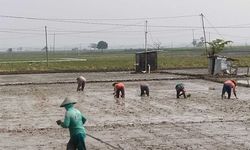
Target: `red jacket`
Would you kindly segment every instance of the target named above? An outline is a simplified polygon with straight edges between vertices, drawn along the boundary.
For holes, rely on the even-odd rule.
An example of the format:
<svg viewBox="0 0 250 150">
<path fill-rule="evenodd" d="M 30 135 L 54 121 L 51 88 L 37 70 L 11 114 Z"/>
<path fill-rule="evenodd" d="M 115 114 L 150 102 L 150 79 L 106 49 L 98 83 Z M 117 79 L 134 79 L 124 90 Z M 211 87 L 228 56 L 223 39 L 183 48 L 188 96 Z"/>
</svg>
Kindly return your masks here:
<svg viewBox="0 0 250 150">
<path fill-rule="evenodd" d="M 118 83 L 116 84 L 115 85 L 115 89 L 119 90 L 124 88 L 126 86 L 122 83 Z"/>
</svg>

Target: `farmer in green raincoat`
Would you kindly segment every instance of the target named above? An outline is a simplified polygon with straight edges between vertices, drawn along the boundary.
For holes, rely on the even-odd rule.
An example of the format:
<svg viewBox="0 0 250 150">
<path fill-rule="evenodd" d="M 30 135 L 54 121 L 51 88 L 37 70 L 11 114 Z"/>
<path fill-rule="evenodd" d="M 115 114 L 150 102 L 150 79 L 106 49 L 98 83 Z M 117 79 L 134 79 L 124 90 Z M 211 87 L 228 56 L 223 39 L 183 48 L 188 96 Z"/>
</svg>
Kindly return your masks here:
<svg viewBox="0 0 250 150">
<path fill-rule="evenodd" d="M 70 139 L 67 145 L 67 150 L 86 150 L 85 141 L 86 134 L 84 126 L 83 126 L 86 121 L 86 119 L 80 111 L 72 106 L 77 102 L 73 100 L 67 97 L 66 97 L 62 104 L 61 103 L 60 107 L 64 107 L 66 110 L 65 117 L 63 122 L 60 120 L 56 120 L 57 124 L 64 128 L 69 128 L 70 135 Z"/>
</svg>

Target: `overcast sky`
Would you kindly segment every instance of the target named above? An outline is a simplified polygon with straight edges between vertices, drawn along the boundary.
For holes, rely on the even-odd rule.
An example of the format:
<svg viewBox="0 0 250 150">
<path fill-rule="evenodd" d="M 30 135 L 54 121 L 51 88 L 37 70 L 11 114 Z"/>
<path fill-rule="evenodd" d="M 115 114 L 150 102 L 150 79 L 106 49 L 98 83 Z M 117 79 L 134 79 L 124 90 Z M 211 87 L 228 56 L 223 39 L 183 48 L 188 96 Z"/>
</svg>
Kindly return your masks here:
<svg viewBox="0 0 250 150">
<path fill-rule="evenodd" d="M 0 48 L 32 47 L 41 48 L 45 46 L 45 26 L 47 26 L 48 34 L 48 44 L 51 48 L 55 44 L 56 48 L 69 47 L 76 47 L 87 48 L 90 43 L 96 43 L 101 40 L 107 41 L 110 48 L 143 48 L 145 40 L 145 31 L 146 19 L 148 22 L 148 32 L 147 36 L 148 42 L 148 47 L 152 47 L 160 43 L 163 47 L 191 46 L 193 38 L 198 39 L 203 36 L 201 17 L 200 14 L 204 14 L 205 27 L 207 40 L 213 40 L 217 38 L 221 38 L 225 40 L 232 40 L 235 45 L 240 45 L 250 44 L 250 0 L 0 0 Z"/>
</svg>

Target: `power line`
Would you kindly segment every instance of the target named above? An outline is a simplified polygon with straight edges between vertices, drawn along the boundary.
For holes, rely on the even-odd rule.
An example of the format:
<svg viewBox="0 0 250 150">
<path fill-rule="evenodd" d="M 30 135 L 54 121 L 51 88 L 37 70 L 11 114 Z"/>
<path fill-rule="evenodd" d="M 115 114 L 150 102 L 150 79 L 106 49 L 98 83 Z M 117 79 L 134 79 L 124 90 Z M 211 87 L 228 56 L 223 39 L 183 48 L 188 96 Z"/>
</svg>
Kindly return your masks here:
<svg viewBox="0 0 250 150">
<path fill-rule="evenodd" d="M 0 15 L 0 17 L 4 18 L 8 18 L 23 19 L 38 20 L 55 21 L 84 21 L 88 20 L 95 21 L 103 21 L 101 20 L 108 21 L 113 21 L 118 20 L 116 21 L 126 20 L 124 21 L 133 20 L 147 20 L 145 19 L 149 20 L 164 19 L 172 19 L 183 18 L 192 17 L 196 17 L 199 15 L 186 15 L 178 16 L 162 17 L 152 17 L 136 18 L 107 18 L 91 19 L 71 19 L 65 18 L 67 19 L 63 18 L 45 18 L 31 17 L 15 16 L 4 15 Z"/>
<path fill-rule="evenodd" d="M 172 19 L 188 17 L 196 17 L 199 15 L 190 15 L 182 16 L 164 17 L 156 17 L 140 18 L 136 18 L 114 19 L 70 19 L 52 18 L 54 19 L 48 18 L 29 17 L 16 16 L 0 15 L 0 17 L 4 18 L 21 19 L 31 20 L 46 21 L 61 22 L 66 23 L 70 23 L 89 24 L 102 25 L 121 26 L 131 26 L 144 27 L 144 25 L 142 24 L 128 24 L 110 23 L 95 22 L 91 22 L 81 21 L 82 20 L 90 20 L 95 21 L 93 20 L 99 21 L 104 20 L 108 21 L 108 20 L 112 21 L 117 20 L 143 20 L 148 19 L 146 20 L 155 19 Z M 221 26 L 211 26 L 213 27 L 206 26 L 206 28 L 226 28 L 230 29 L 239 28 L 250 28 L 250 24 L 245 24 L 241 25 L 237 25 Z M 150 27 L 154 27 L 173 28 L 194 28 L 199 29 L 202 27 L 198 26 L 169 26 L 159 25 L 155 26 L 151 25 Z M 80 21 L 76 21 L 76 20 L 80 20 Z"/>
<path fill-rule="evenodd" d="M 113 37 L 117 38 L 119 35 L 123 37 L 123 38 L 130 35 L 130 33 L 143 33 L 143 27 L 145 27 L 143 22 L 146 20 L 157 20 L 176 19 L 192 17 L 197 17 L 198 15 L 175 16 L 169 17 L 159 17 L 137 18 L 118 18 L 90 19 L 72 19 L 52 18 L 54 19 L 49 18 L 27 17 L 18 16 L 14 16 L 0 15 L 0 18 L 5 18 L 16 19 L 27 20 L 48 21 L 64 23 L 85 24 L 105 26 L 107 27 L 99 27 L 95 26 L 97 30 L 93 30 L 95 28 L 87 28 L 92 30 L 80 30 L 70 30 L 61 28 L 61 30 L 50 28 L 50 36 L 56 34 L 57 36 L 64 35 L 69 35 L 71 36 L 65 36 L 65 38 L 72 37 L 71 35 L 75 36 L 83 36 L 79 34 L 97 34 L 108 33 L 107 37 L 112 33 L 128 33 L 126 34 L 122 34 L 117 35 L 113 34 Z M 164 25 L 165 23 L 162 26 L 161 24 L 149 25 L 147 27 L 151 29 L 150 33 L 149 31 L 152 42 L 158 41 L 157 39 L 153 39 L 152 33 L 160 32 L 164 36 L 171 35 L 171 31 L 174 37 L 176 34 L 176 32 L 183 31 L 199 30 L 203 28 L 195 24 L 193 25 L 184 24 L 178 25 Z M 42 29 L 36 28 L 32 28 L 28 29 L 14 28 L 0 28 L 0 33 L 20 34 L 25 35 L 35 35 L 39 36 L 44 34 Z M 209 26 L 206 26 L 206 29 L 213 29 L 217 34 L 221 36 L 226 34 L 219 33 L 218 29 L 250 29 L 250 24 L 233 25 L 219 26 L 213 26 L 206 17 L 204 17 L 209 24 Z M 153 33 L 154 37 L 159 36 Z M 164 32 L 169 32 L 169 34 L 162 33 Z M 136 36 L 131 36 L 132 39 Z M 129 22 L 129 20 L 135 22 Z M 120 22 L 114 22 L 118 20 Z"/>
<path fill-rule="evenodd" d="M 9 30 L 14 31 L 12 30 L 17 31 L 41 31 L 42 33 L 42 29 L 40 28 L 34 28 L 36 29 L 32 28 L 27 28 L 29 29 L 25 28 L 26 29 L 22 28 L 0 28 L 0 30 Z"/>
<path fill-rule="evenodd" d="M 94 30 L 90 31 L 86 30 L 87 31 L 81 30 L 55 30 L 51 29 L 50 32 L 54 32 L 58 34 L 56 35 L 65 35 L 80 34 L 97 33 L 140 33 L 144 31 L 140 30 L 114 30 L 117 29 L 121 29 L 121 26 L 120 28 L 116 27 L 117 28 L 111 28 L 100 30 Z M 25 30 L 13 29 L 13 32 L 11 29 L 5 30 L 1 30 L 0 28 L 0 33 L 5 33 L 22 34 L 40 35 L 43 35 L 43 31 L 35 32 L 37 31 L 31 32 L 26 32 L 29 31 L 30 30 Z M 166 30 L 151 30 L 150 32 L 156 33 L 159 32 L 176 32 L 189 31 L 192 29 L 170 29 Z M 53 34 L 49 34 L 49 35 L 53 35 L 54 33 Z M 23 32 L 24 30 L 25 32 Z"/>
<path fill-rule="evenodd" d="M 0 15 L 0 17 L 4 18 L 21 19 L 31 20 L 48 21 L 58 22 L 69 23 L 73 23 L 86 24 L 103 25 L 119 26 L 130 27 L 128 26 L 135 27 L 144 27 L 144 25 L 142 24 L 128 24 L 110 23 L 93 22 L 73 21 L 76 20 L 141 20 L 146 18 L 142 18 L 120 19 L 52 19 L 44 18 L 28 17 L 12 16 Z M 166 28 L 175 28 L 192 29 L 198 29 L 202 28 L 199 26 L 175 26 L 157 25 L 150 25 L 150 27 L 156 27 L 161 28 L 159 27 Z M 246 24 L 246 26 L 233 25 L 227 26 L 211 26 L 213 27 L 206 26 L 206 28 L 226 28 L 230 29 L 241 28 L 250 28 L 250 24 Z M 178 18 L 195 16 L 196 15 L 192 15 L 188 16 L 184 16 L 166 17 L 157 17 L 147 18 L 150 19 L 157 19 Z"/>
<path fill-rule="evenodd" d="M 19 34 L 26 34 L 37 35 L 41 35 L 41 33 L 36 33 L 28 32 L 24 32 L 10 31 L 6 31 L 0 30 L 0 32 L 4 33 L 8 33 Z"/>
<path fill-rule="evenodd" d="M 109 25 L 124 26 L 143 26 L 141 25 L 135 25 L 123 24 L 107 23 L 100 23 L 88 22 L 84 21 L 86 22 L 80 21 L 73 21 L 62 19 L 52 19 L 44 18 L 28 17 L 12 16 L 8 16 L 0 15 L 0 17 L 5 18 L 20 19 L 32 20 L 45 21 L 61 22 L 66 23 L 75 23 L 88 24 L 103 25 Z"/>
<path fill-rule="evenodd" d="M 111 23 L 105 23 L 97 22 L 99 23 L 94 22 L 78 21 L 73 21 L 69 19 L 68 20 L 66 19 L 51 19 L 45 18 L 29 17 L 13 16 L 0 15 L 0 17 L 5 18 L 22 19 L 31 20 L 48 21 L 58 22 L 69 23 L 75 23 L 86 24 L 103 25 L 121 26 L 131 26 L 144 27 L 144 25 L 128 24 Z M 201 28 L 198 26 L 150 26 L 153 27 L 162 27 L 166 28 L 164 27 L 173 28 Z M 185 16 L 178 16 L 176 17 L 171 17 L 174 18 L 183 17 Z M 160 18 L 165 18 L 163 17 L 157 17 Z M 172 18 L 170 17 L 164 17 L 167 18 Z M 142 19 L 146 19 L 144 18 L 139 18 Z M 138 19 L 137 17 L 136 19 Z"/>
<path fill-rule="evenodd" d="M 208 23 L 212 26 L 212 30 L 213 28 L 219 36 L 220 35 L 223 40 L 224 38 L 220 32 L 216 29 L 217 28 L 213 26 L 208 19 L 204 16 L 204 17 Z"/>
<path fill-rule="evenodd" d="M 39 37 L 40 40 L 40 37 L 41 36 L 20 36 L 10 37 L 5 37 L 7 36 L 0 38 L 0 40 L 9 40 L 18 39 L 22 39 L 22 40 L 26 38 L 33 38 L 31 39 L 38 38 Z"/>
<path fill-rule="evenodd" d="M 222 34 L 223 36 L 227 36 L 239 38 L 248 39 L 250 38 L 250 36 L 241 36 L 229 34 Z M 218 33 L 209 32 L 212 34 L 216 34 Z"/>
</svg>

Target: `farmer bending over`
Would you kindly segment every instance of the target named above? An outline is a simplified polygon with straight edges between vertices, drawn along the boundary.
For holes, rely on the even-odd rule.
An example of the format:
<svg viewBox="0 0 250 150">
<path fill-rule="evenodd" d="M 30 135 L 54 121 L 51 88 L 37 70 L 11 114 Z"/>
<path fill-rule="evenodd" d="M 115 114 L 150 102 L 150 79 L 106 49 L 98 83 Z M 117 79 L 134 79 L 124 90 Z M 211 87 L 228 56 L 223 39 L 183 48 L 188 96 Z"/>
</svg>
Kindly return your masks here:
<svg viewBox="0 0 250 150">
<path fill-rule="evenodd" d="M 230 99 L 231 95 L 231 89 L 233 89 L 233 92 L 236 99 L 238 99 L 237 95 L 236 94 L 236 88 L 237 84 L 235 80 L 226 80 L 223 85 L 222 93 L 221 98 L 223 99 L 226 92 L 227 92 L 228 96 L 228 99 Z"/>
<path fill-rule="evenodd" d="M 145 83 L 141 83 L 140 86 L 141 92 L 141 96 L 142 96 L 146 94 L 148 97 L 149 95 L 149 88 L 148 84 Z"/>
<path fill-rule="evenodd" d="M 186 97 L 186 93 L 185 95 L 186 92 L 185 91 L 184 84 L 180 83 L 175 86 L 176 92 L 176 97 L 178 98 L 182 95 L 183 95 L 185 99 Z"/>
<path fill-rule="evenodd" d="M 81 91 L 79 90 L 83 91 L 85 86 L 86 80 L 83 76 L 79 76 L 76 80 L 77 80 L 78 86 L 77 87 L 77 91 Z"/>
<path fill-rule="evenodd" d="M 125 85 L 121 82 L 117 83 L 117 82 L 113 83 L 112 85 L 114 88 L 114 93 L 113 93 L 116 98 L 119 98 L 121 93 L 121 97 L 124 98 L 125 98 Z"/>
</svg>

